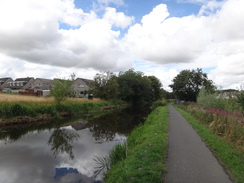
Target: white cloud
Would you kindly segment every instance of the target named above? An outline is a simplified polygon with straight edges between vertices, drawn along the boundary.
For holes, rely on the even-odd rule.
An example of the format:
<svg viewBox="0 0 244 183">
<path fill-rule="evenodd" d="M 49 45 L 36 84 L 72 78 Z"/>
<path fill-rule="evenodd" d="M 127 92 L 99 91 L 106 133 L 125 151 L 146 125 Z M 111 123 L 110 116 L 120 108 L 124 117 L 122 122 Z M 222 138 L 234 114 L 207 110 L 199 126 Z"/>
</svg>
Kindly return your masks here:
<svg viewBox="0 0 244 183">
<path fill-rule="evenodd" d="M 73 0 L 21 0 L 0 0 L 0 61 L 1 75 L 19 76 L 32 75 L 38 77 L 52 76 L 61 74 L 68 75 L 73 72 L 81 70 L 85 73 L 94 73 L 99 70 L 119 71 L 129 69 L 133 65 L 132 61 L 144 60 L 148 64 L 157 65 L 158 69 L 149 72 L 156 74 L 162 78 L 168 75 L 172 76 L 163 82 L 165 87 L 174 74 L 182 69 L 211 68 L 210 76 L 216 84 L 227 87 L 241 84 L 244 72 L 242 67 L 244 48 L 244 11 L 239 7 L 244 7 L 244 0 L 212 1 L 206 0 L 189 1 L 193 3 L 201 3 L 202 7 L 198 15 L 192 15 L 179 18 L 170 16 L 166 5 L 160 4 L 141 19 L 141 23 L 132 24 L 134 17 L 125 16 L 126 14 L 108 6 L 112 4 L 116 6 L 125 6 L 125 2 L 121 0 L 114 1 L 110 0 L 100 0 L 94 1 L 103 6 L 103 10 L 99 12 L 92 11 L 86 12 L 75 7 Z M 63 23 L 73 28 L 68 30 L 63 28 Z M 128 31 L 123 36 L 118 30 L 126 31 L 129 25 Z M 35 67 L 39 67 L 38 71 L 30 72 Z M 160 75 L 160 69 L 164 74 Z M 160 68 L 170 68 L 174 70 Z"/>
<path fill-rule="evenodd" d="M 186 69 L 207 68 L 217 68 L 211 72 L 211 78 L 214 78 L 215 83 L 226 87 L 230 86 L 231 87 L 236 84 L 240 84 L 244 71 L 239 63 L 243 62 L 244 42 L 244 11 L 239 7 L 244 7 L 244 1 L 240 0 L 229 0 L 224 3 L 210 2 L 206 3 L 199 13 L 199 15 L 192 15 L 179 18 L 173 17 L 167 17 L 168 15 L 167 7 L 164 5 L 159 5 L 152 10 L 152 12 L 142 18 L 142 23 L 131 26 L 128 32 L 123 39 L 124 43 L 126 49 L 133 54 L 136 59 L 149 61 L 153 64 L 160 64 L 165 66 L 175 64 L 173 67 L 178 70 Z M 203 14 L 204 9 L 210 9 L 212 12 L 207 16 Z M 229 72 L 228 77 L 226 74 L 226 70 Z M 229 78 L 230 74 L 233 80 Z M 214 74 L 219 75 L 214 77 Z M 231 82 L 226 82 L 228 80 Z"/>
<path fill-rule="evenodd" d="M 131 22 L 132 18 L 126 16 L 122 13 L 113 12 L 112 15 L 116 15 L 112 21 L 119 20 L 118 23 L 107 21 L 109 14 L 106 15 L 106 20 L 98 18 L 95 12 L 85 13 L 80 9 L 75 8 L 73 0 L 64 0 L 66 1 L 56 0 L 51 1 L 47 0 L 40 1 L 38 0 L 25 0 L 21 1 L 15 0 L 2 0 L 0 3 L 0 52 L 11 57 L 21 60 L 33 63 L 65 67 L 92 68 L 99 70 L 104 70 L 117 71 L 123 69 L 129 68 L 132 64 L 123 51 L 118 40 L 119 32 L 112 30 L 112 23 L 122 27 L 128 26 Z M 69 30 L 59 29 L 60 22 L 73 26 L 80 26 L 74 30 L 70 29 Z M 107 13 L 111 12 L 109 8 Z"/>
<path fill-rule="evenodd" d="M 137 56 L 144 60 L 148 60 L 159 64 L 191 62 L 196 58 L 198 54 L 202 52 L 211 39 L 208 28 L 203 29 L 205 22 L 207 21 L 205 17 L 200 17 L 190 16 L 179 18 L 165 18 L 169 15 L 167 9 L 165 5 L 158 5 L 151 13 L 147 15 L 142 18 L 142 24 L 138 24 L 131 26 L 127 34 L 124 39 L 124 43 L 126 48 Z"/>
<path fill-rule="evenodd" d="M 144 27 L 145 26 L 157 26 L 157 24 L 159 24 L 163 22 L 169 15 L 167 8 L 168 7 L 164 4 L 159 4 L 161 5 L 156 6 L 150 13 L 144 16 L 143 17 L 141 21 Z"/>
<path fill-rule="evenodd" d="M 104 13 L 103 19 L 107 20 L 107 21 L 113 25 L 117 26 L 118 27 L 125 28 L 132 24 L 132 22 L 134 19 L 134 17 L 131 17 L 127 16 L 122 12 L 116 12 L 116 9 L 115 8 L 107 7 L 106 10 L 105 15 Z"/>
</svg>

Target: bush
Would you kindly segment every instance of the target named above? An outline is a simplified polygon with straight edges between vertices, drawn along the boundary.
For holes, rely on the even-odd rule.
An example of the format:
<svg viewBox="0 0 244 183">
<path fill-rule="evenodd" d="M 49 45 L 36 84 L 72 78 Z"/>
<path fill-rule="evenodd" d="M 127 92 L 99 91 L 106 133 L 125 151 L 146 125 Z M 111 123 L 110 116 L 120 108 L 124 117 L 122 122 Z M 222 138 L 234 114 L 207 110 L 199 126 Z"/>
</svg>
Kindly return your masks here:
<svg viewBox="0 0 244 183">
<path fill-rule="evenodd" d="M 153 110 L 160 106 L 165 106 L 166 104 L 166 102 L 161 100 L 158 100 L 154 102 L 153 103 L 151 107 L 151 110 Z"/>
</svg>

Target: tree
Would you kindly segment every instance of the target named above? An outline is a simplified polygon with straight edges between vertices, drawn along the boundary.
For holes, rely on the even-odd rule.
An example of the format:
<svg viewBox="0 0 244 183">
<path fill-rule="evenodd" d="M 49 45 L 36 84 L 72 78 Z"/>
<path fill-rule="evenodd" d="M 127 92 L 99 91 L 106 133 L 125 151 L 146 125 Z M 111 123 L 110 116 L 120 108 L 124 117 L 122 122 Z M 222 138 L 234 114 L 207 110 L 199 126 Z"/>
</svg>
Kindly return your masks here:
<svg viewBox="0 0 244 183">
<path fill-rule="evenodd" d="M 129 70 L 124 72 L 120 72 L 118 77 L 119 89 L 119 98 L 125 101 L 129 102 L 134 106 L 142 105 L 147 104 L 151 104 L 152 100 L 153 92 L 152 93 L 151 81 L 148 77 L 144 77 L 142 72 L 137 71 L 136 73 L 133 69 Z"/>
<path fill-rule="evenodd" d="M 118 95 L 118 87 L 117 76 L 111 72 L 108 71 L 106 72 L 97 73 L 95 77 L 94 78 L 94 82 L 92 83 L 93 93 L 95 97 L 98 97 L 102 99 L 109 100 L 117 99 Z"/>
<path fill-rule="evenodd" d="M 50 95 L 54 97 L 55 101 L 58 105 L 62 102 L 66 100 L 66 99 L 70 97 L 74 97 L 75 96 L 72 86 L 73 82 L 72 80 L 56 79 L 53 82 L 53 87 L 51 88 Z"/>
<path fill-rule="evenodd" d="M 169 85 L 172 89 L 177 98 L 183 100 L 188 101 L 192 101 L 196 102 L 196 99 L 199 92 L 202 87 L 205 87 L 206 91 L 209 92 L 213 92 L 215 88 L 212 81 L 208 79 L 207 74 L 202 72 L 202 71 L 203 70 L 198 68 L 195 72 L 195 70 L 184 70 L 179 73 L 173 80 L 173 84 Z"/>
<path fill-rule="evenodd" d="M 160 100 L 158 99 L 162 98 L 161 91 L 162 84 L 158 78 L 154 76 L 148 76 L 148 79 L 152 82 L 150 82 L 153 94 L 152 99 L 153 101 Z"/>
</svg>

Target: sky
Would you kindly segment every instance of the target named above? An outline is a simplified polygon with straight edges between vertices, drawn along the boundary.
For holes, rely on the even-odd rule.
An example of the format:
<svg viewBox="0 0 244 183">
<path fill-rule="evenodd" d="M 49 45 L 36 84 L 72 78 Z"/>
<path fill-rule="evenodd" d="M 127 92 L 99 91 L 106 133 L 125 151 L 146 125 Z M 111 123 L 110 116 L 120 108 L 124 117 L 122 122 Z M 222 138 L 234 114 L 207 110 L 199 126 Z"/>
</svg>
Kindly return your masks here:
<svg viewBox="0 0 244 183">
<path fill-rule="evenodd" d="M 153 75 L 160 79 L 164 89 L 171 91 L 169 86 L 174 78 L 181 70 L 202 68 L 203 70 L 218 88 L 229 89 L 237 89 L 244 85 L 244 0 L 238 0 L 40 0 L 0 0 L 0 77 L 10 77 L 14 79 L 23 77 L 46 78 L 50 79 L 57 78 L 68 78 L 73 72 L 78 77 L 93 79 L 96 74 L 106 70 L 116 73 L 130 69 L 141 71 L 146 75 Z"/>
</svg>

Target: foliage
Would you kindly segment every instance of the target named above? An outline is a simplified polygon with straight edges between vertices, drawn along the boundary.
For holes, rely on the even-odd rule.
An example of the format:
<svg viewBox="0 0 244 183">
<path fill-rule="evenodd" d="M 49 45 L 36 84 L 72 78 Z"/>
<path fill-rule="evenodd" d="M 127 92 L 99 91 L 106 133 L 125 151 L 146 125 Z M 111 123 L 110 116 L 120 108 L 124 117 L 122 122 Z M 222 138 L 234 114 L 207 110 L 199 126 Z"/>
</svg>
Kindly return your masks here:
<svg viewBox="0 0 244 183">
<path fill-rule="evenodd" d="M 105 100 L 112 100 L 117 99 L 118 91 L 118 86 L 117 77 L 111 72 L 104 72 L 100 73 L 97 73 L 95 77 L 94 76 L 94 81 L 91 85 L 91 88 L 92 86 L 94 96 Z"/>
<path fill-rule="evenodd" d="M 160 106 L 165 106 L 166 104 L 166 102 L 162 100 L 158 100 L 154 102 L 153 103 L 151 107 L 152 111 L 153 110 Z"/>
<path fill-rule="evenodd" d="M 73 81 L 72 80 L 56 79 L 53 81 L 53 88 L 52 86 L 50 95 L 54 97 L 55 99 L 55 103 L 56 101 L 57 105 L 59 105 L 68 98 L 76 96 L 75 95 L 75 93 L 72 88 Z"/>
<path fill-rule="evenodd" d="M 208 79 L 207 74 L 202 72 L 202 71 L 203 70 L 198 68 L 195 72 L 195 70 L 184 70 L 179 73 L 173 80 L 173 84 L 170 85 L 170 86 L 173 90 L 173 91 L 177 98 L 181 99 L 179 100 L 192 101 L 196 101 L 197 97 L 198 94 L 201 88 L 205 87 L 206 90 L 211 93 L 212 92 L 213 92 L 215 88 L 212 81 Z"/>
<path fill-rule="evenodd" d="M 237 102 L 241 105 L 242 111 L 243 113 L 244 111 L 244 91 L 242 88 L 241 91 L 238 93 L 237 98 Z"/>
<path fill-rule="evenodd" d="M 35 110 L 29 106 L 25 104 L 17 103 L 11 104 L 13 105 L 8 105 L 8 103 L 2 103 L 0 106 L 0 116 L 3 116 L 7 118 L 9 117 L 24 116 L 36 116 L 37 114 Z"/>
<path fill-rule="evenodd" d="M 213 93 L 209 93 L 205 88 L 202 88 L 199 93 L 197 99 L 197 103 L 206 109 L 210 109 L 213 108 L 225 110 L 229 112 L 232 112 L 240 110 L 240 104 L 238 104 L 238 102 L 234 94 L 230 94 L 229 96 L 225 96 L 224 92 L 221 91 Z"/>
<path fill-rule="evenodd" d="M 161 88 L 160 93 L 161 97 L 165 99 L 174 99 L 175 97 L 173 93 L 171 92 L 166 91 L 165 89 Z"/>
<path fill-rule="evenodd" d="M 222 137 L 225 141 L 235 146 L 235 148 L 244 153 L 244 118 L 243 114 L 239 111 L 231 112 L 225 111 L 227 110 L 213 108 L 209 109 L 204 109 L 200 106 L 193 104 L 189 104 L 191 105 L 181 105 L 181 107 L 204 124 L 210 129 L 217 135 Z"/>
<path fill-rule="evenodd" d="M 29 102 L 22 103 L 14 102 L 1 102 L 0 105 L 0 118 L 6 118 L 4 119 L 11 118 L 22 116 L 28 116 L 32 117 L 37 116 L 48 115 L 49 117 L 47 118 L 53 119 L 59 117 L 59 114 L 65 113 L 67 115 L 72 116 L 76 116 L 94 112 L 104 111 L 108 108 L 117 108 L 125 105 L 125 102 L 119 100 L 113 101 L 104 101 L 100 100 L 102 101 L 88 101 L 84 102 L 66 101 L 59 105 L 43 103 Z M 9 122 L 11 124 L 14 122 L 10 119 Z M 29 121 L 24 121 L 27 122 Z"/>
<path fill-rule="evenodd" d="M 152 93 L 152 100 L 154 101 L 158 100 L 162 98 L 161 94 L 161 90 L 162 84 L 158 78 L 154 76 L 148 76 L 149 81 L 150 79 L 150 84 L 153 92 Z"/>
<path fill-rule="evenodd" d="M 110 167 L 113 166 L 115 166 L 118 162 L 122 161 L 126 158 L 127 152 L 127 144 L 125 143 L 121 144 L 119 144 L 115 145 L 115 146 L 111 152 L 109 157 L 110 159 L 111 164 Z"/>
<path fill-rule="evenodd" d="M 119 87 L 119 98 L 125 101 L 129 102 L 134 106 L 140 105 L 144 105 L 148 103 L 151 103 L 152 101 L 153 92 L 151 86 L 151 82 L 149 78 L 148 77 L 144 77 L 142 72 L 136 72 L 132 69 L 129 70 L 124 72 L 120 72 L 119 75 L 118 79 Z"/>
<path fill-rule="evenodd" d="M 157 107 L 148 117 L 145 123 L 132 131 L 127 140 L 127 155 L 125 159 L 121 158 L 121 161 L 119 161 L 115 164 L 112 167 L 105 175 L 105 182 L 113 182 L 122 183 L 126 182 L 135 183 L 161 182 L 164 182 L 163 177 L 166 172 L 167 141 L 168 123 L 168 109 L 165 107 Z M 124 155 L 124 147 L 122 153 L 120 153 Z"/>
<path fill-rule="evenodd" d="M 244 181 L 244 172 L 243 174 L 244 166 L 244 157 L 243 153 L 239 152 L 230 144 L 224 141 L 224 139 L 212 133 L 212 131 L 208 129 L 202 124 L 186 112 L 181 109 L 178 108 L 179 111 L 187 120 L 200 135 L 204 141 L 205 141 L 208 146 L 214 153 L 223 164 L 227 167 L 230 172 L 234 177 L 235 181 L 238 183 L 243 183 Z M 243 137 L 243 133 L 242 131 L 242 135 Z M 221 110 L 220 113 L 222 113 Z"/>
</svg>

